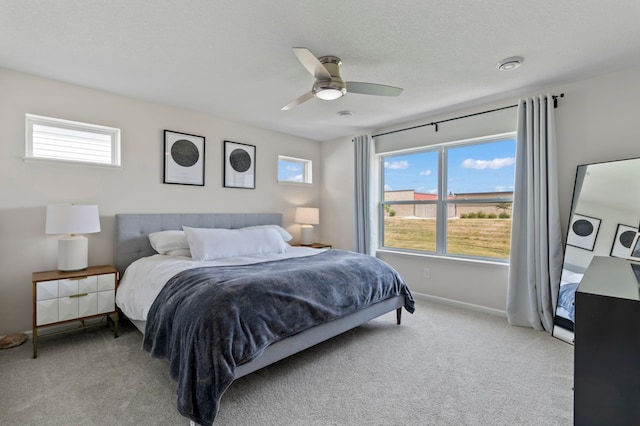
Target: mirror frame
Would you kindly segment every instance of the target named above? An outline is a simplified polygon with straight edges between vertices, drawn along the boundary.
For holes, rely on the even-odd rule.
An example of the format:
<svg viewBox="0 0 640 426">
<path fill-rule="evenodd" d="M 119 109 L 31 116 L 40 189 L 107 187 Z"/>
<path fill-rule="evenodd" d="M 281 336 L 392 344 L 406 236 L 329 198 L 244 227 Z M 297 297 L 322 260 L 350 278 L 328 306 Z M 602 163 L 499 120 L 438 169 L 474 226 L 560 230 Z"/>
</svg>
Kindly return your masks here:
<svg viewBox="0 0 640 426">
<path fill-rule="evenodd" d="M 552 335 L 568 343 L 574 344 L 574 308 L 575 292 L 593 256 L 608 256 L 629 258 L 633 237 L 629 239 L 632 233 L 634 237 L 639 230 L 638 219 L 640 215 L 640 196 L 634 196 L 640 193 L 640 157 L 631 158 L 578 165 L 576 169 L 574 188 L 564 248 L 561 277 L 556 302 Z M 632 194 L 631 199 L 623 194 Z"/>
</svg>

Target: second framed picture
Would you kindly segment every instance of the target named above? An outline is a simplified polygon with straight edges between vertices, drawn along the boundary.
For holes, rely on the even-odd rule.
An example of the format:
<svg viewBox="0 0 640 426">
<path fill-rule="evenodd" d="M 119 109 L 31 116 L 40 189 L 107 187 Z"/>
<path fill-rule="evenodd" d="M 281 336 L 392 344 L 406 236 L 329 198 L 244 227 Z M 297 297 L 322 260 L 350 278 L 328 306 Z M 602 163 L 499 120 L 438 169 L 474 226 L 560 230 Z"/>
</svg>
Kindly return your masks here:
<svg viewBox="0 0 640 426">
<path fill-rule="evenodd" d="M 627 258 L 631 250 L 631 246 L 638 230 L 638 228 L 622 224 L 618 224 L 615 237 L 613 242 L 611 251 L 610 256 L 614 257 Z"/>
<path fill-rule="evenodd" d="M 229 141 L 224 141 L 224 187 L 255 189 L 255 168 L 256 146 L 245 144 Z"/>
</svg>

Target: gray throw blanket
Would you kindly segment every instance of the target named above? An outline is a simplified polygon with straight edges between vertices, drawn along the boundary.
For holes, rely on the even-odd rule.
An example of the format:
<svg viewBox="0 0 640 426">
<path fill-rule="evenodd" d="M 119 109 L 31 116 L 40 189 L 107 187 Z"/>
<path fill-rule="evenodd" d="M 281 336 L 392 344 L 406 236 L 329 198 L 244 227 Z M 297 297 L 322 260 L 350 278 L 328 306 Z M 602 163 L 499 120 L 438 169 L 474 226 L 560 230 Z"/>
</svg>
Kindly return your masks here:
<svg viewBox="0 0 640 426">
<path fill-rule="evenodd" d="M 171 376 L 178 381 L 178 412 L 200 424 L 211 425 L 217 413 L 220 397 L 234 379 L 236 367 L 257 358 L 268 345 L 317 325 L 342 317 L 395 295 L 405 295 L 405 310 L 414 312 L 414 301 L 405 283 L 396 271 L 386 263 L 374 257 L 341 250 L 330 250 L 312 256 L 240 266 L 206 267 L 191 269 L 179 273 L 167 283 L 154 302 L 148 314 L 143 346 L 152 356 L 168 359 Z"/>
</svg>

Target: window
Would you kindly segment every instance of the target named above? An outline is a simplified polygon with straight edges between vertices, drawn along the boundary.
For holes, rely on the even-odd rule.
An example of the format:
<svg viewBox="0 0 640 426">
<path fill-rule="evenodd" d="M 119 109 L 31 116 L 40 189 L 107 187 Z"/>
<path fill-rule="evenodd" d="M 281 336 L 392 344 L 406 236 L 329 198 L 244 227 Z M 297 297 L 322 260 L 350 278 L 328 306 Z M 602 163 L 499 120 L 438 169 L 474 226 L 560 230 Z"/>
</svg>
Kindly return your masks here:
<svg viewBox="0 0 640 426">
<path fill-rule="evenodd" d="M 515 136 L 510 134 L 381 155 L 382 187 L 380 207 L 382 247 L 426 252 L 443 255 L 497 259 L 508 259 L 510 248 L 511 224 L 511 210 L 513 198 L 515 159 Z"/>
<path fill-rule="evenodd" d="M 95 164 L 120 166 L 120 129 L 34 115 L 26 114 L 26 158 Z"/>
<path fill-rule="evenodd" d="M 312 184 L 312 161 L 310 160 L 301 159 L 283 156 L 278 156 L 278 182 L 290 182 Z"/>
</svg>

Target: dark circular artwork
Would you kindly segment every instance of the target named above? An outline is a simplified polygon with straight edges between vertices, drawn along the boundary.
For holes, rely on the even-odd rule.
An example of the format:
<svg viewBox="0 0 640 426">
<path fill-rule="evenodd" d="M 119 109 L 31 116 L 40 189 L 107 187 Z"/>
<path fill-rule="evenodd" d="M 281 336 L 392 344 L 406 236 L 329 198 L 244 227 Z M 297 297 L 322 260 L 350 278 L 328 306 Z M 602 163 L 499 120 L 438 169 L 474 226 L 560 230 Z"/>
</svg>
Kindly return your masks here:
<svg viewBox="0 0 640 426">
<path fill-rule="evenodd" d="M 572 228 L 575 234 L 582 237 L 585 237 L 593 233 L 594 229 L 592 223 L 587 220 L 579 219 L 573 223 Z"/>
<path fill-rule="evenodd" d="M 251 166 L 252 161 L 251 157 L 248 152 L 242 149 L 234 149 L 229 156 L 229 160 L 232 168 L 237 172 L 246 172 Z"/>
<path fill-rule="evenodd" d="M 196 164 L 199 158 L 199 152 L 195 144 L 190 141 L 184 139 L 180 139 L 173 144 L 171 148 L 171 156 L 176 163 L 181 166 L 186 167 L 190 167 Z"/>
<path fill-rule="evenodd" d="M 627 248 L 630 248 L 636 233 L 635 231 L 626 231 L 621 234 L 620 233 L 619 240 L 620 244 Z"/>
</svg>

